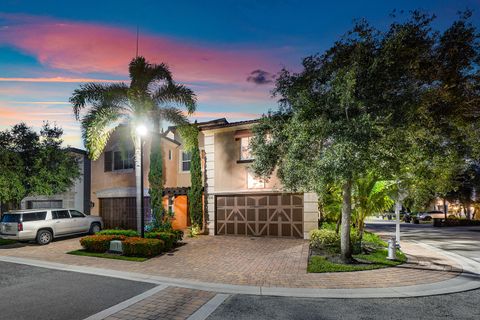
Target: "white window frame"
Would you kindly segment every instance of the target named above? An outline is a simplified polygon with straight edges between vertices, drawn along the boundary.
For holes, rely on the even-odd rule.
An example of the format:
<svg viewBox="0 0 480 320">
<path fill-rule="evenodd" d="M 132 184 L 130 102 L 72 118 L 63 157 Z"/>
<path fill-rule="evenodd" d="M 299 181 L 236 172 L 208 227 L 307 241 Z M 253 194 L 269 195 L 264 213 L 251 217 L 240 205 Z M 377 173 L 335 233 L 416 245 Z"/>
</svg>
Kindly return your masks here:
<svg viewBox="0 0 480 320">
<path fill-rule="evenodd" d="M 253 136 L 249 136 L 245 137 L 242 137 L 238 140 L 240 140 L 240 149 L 239 160 L 243 161 L 254 160 L 251 149 L 250 145 L 252 137 Z M 248 153 L 248 157 L 246 157 L 245 158 L 244 153 Z"/>
<path fill-rule="evenodd" d="M 170 211 L 173 215 L 175 213 L 174 209 L 174 205 L 175 197 L 173 196 L 168 196 L 167 205 L 167 212 L 170 213 Z"/>
<path fill-rule="evenodd" d="M 190 167 L 191 169 L 191 157 L 190 160 L 186 161 L 183 160 L 183 154 L 185 153 L 189 153 L 184 150 L 179 150 L 179 171 L 182 173 L 189 173 L 190 171 L 190 169 L 188 170 L 183 170 L 183 163 L 186 162 L 190 162 Z"/>
</svg>

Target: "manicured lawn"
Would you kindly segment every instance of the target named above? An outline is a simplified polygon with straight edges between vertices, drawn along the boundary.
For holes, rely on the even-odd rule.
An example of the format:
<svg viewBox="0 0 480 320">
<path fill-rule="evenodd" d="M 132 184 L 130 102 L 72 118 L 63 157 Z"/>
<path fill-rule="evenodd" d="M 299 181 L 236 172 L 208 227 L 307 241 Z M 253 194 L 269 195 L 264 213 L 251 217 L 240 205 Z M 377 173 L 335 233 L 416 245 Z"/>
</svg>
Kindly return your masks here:
<svg viewBox="0 0 480 320">
<path fill-rule="evenodd" d="M 142 262 L 143 262 L 149 259 L 148 258 L 140 257 L 132 257 L 119 255 L 115 254 L 105 253 L 96 253 L 88 252 L 84 250 L 77 250 L 73 251 L 67 252 L 67 254 L 82 256 L 96 257 L 101 258 L 112 259 L 129 261 Z"/>
<path fill-rule="evenodd" d="M 362 254 L 354 255 L 354 259 L 366 263 L 356 264 L 346 264 L 334 263 L 321 256 L 313 256 L 310 260 L 307 271 L 313 273 L 336 272 L 340 272 L 359 271 L 376 269 L 395 266 L 406 262 L 407 258 L 403 253 L 397 250 L 397 260 L 393 261 L 386 259 L 387 255 L 387 250 L 380 249 L 369 254 Z"/>
<path fill-rule="evenodd" d="M 17 242 L 15 240 L 5 239 L 0 239 L 0 246 L 5 245 L 13 244 Z"/>
</svg>

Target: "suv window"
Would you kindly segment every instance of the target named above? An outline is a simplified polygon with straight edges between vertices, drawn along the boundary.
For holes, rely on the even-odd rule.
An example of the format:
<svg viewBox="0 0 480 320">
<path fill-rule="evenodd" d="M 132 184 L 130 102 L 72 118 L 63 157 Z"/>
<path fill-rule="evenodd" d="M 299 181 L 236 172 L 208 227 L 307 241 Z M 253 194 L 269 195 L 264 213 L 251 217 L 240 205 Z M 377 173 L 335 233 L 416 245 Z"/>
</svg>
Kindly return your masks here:
<svg viewBox="0 0 480 320">
<path fill-rule="evenodd" d="M 23 222 L 36 221 L 45 220 L 47 213 L 48 212 L 45 211 L 41 212 L 37 212 L 25 213 L 21 216 L 23 216 Z"/>
<path fill-rule="evenodd" d="M 2 216 L 1 222 L 10 223 L 16 223 L 20 222 L 20 214 L 9 214 L 7 213 Z"/>
<path fill-rule="evenodd" d="M 74 218 L 84 218 L 85 216 L 84 214 L 76 210 L 70 210 L 71 217 Z"/>
<path fill-rule="evenodd" d="M 70 218 L 70 215 L 68 210 L 60 210 L 56 211 L 52 211 L 52 218 L 55 219 L 66 219 Z"/>
</svg>

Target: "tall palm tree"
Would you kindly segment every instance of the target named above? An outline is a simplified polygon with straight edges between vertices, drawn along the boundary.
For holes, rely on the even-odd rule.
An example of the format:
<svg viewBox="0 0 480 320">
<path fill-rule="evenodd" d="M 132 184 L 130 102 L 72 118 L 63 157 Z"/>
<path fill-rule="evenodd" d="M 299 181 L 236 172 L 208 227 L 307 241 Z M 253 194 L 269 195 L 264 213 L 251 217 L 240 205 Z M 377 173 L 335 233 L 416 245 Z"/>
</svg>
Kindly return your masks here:
<svg viewBox="0 0 480 320">
<path fill-rule="evenodd" d="M 137 214 L 137 229 L 140 229 L 141 209 L 141 184 L 140 161 L 140 137 L 136 132 L 136 128 L 141 125 L 151 124 L 154 129 L 154 136 L 159 134 L 161 121 L 165 120 L 177 125 L 189 123 L 186 117 L 176 106 L 185 106 L 189 115 L 196 110 L 196 97 L 192 90 L 174 82 L 169 68 L 163 63 L 158 65 L 148 63 L 145 58 L 140 56 L 131 60 L 129 67 L 130 86 L 125 83 L 102 84 L 96 83 L 87 83 L 82 85 L 74 91 L 70 99 L 76 119 L 81 120 L 82 134 L 85 146 L 91 159 L 95 160 L 99 158 L 107 143 L 110 135 L 120 123 L 127 123 L 130 127 L 130 131 L 135 147 L 135 159 Z M 81 116 L 82 109 L 86 109 L 85 115 Z"/>
</svg>

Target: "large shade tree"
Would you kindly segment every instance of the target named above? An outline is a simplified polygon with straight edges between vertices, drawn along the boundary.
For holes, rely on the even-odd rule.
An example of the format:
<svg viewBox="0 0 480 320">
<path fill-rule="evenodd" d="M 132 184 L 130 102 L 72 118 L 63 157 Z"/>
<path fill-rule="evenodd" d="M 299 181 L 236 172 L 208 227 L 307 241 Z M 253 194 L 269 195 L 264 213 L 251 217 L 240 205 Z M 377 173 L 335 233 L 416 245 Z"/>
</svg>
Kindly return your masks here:
<svg viewBox="0 0 480 320">
<path fill-rule="evenodd" d="M 267 116 L 254 128 L 255 136 L 251 143 L 256 160 L 252 167 L 258 175 L 268 177 L 277 167 L 279 176 L 287 190 L 315 191 L 321 196 L 326 185 L 342 185 L 342 214 L 341 257 L 346 262 L 351 261 L 350 227 L 352 208 L 352 187 L 355 180 L 373 171 L 382 180 L 393 180 L 399 185 L 408 187 L 409 182 L 422 175 L 429 175 L 442 164 L 442 157 L 453 159 L 478 156 L 479 116 L 479 67 L 478 34 L 469 21 L 470 13 L 464 14 L 444 32 L 434 32 L 431 27 L 434 17 L 414 11 L 410 18 L 401 22 L 393 22 L 386 31 L 377 30 L 364 21 L 358 22 L 355 27 L 323 54 L 304 58 L 302 72 L 292 73 L 284 69 L 278 77 L 274 93 L 280 98 L 280 108 Z"/>
<path fill-rule="evenodd" d="M 141 209 L 141 191 L 140 186 L 142 177 L 140 171 L 140 137 L 136 130 L 140 125 L 153 127 L 152 142 L 151 170 L 154 170 L 150 175 L 151 192 L 152 204 L 154 215 L 163 210 L 162 195 L 163 178 L 154 171 L 161 167 L 160 130 L 161 121 L 165 120 L 178 125 L 188 123 L 186 116 L 177 106 L 184 106 L 189 114 L 194 112 L 196 107 L 196 97 L 192 90 L 180 84 L 174 82 L 169 68 L 164 64 L 149 64 L 145 58 L 140 56 L 133 59 L 129 65 L 130 84 L 122 83 L 101 84 L 97 83 L 87 83 L 82 85 L 74 91 L 70 99 L 76 118 L 81 121 L 83 141 L 90 157 L 94 160 L 99 158 L 107 143 L 110 135 L 121 123 L 128 123 L 135 148 L 135 167 L 137 191 L 137 228 L 140 229 Z M 87 111 L 82 115 L 83 108 Z"/>
</svg>

